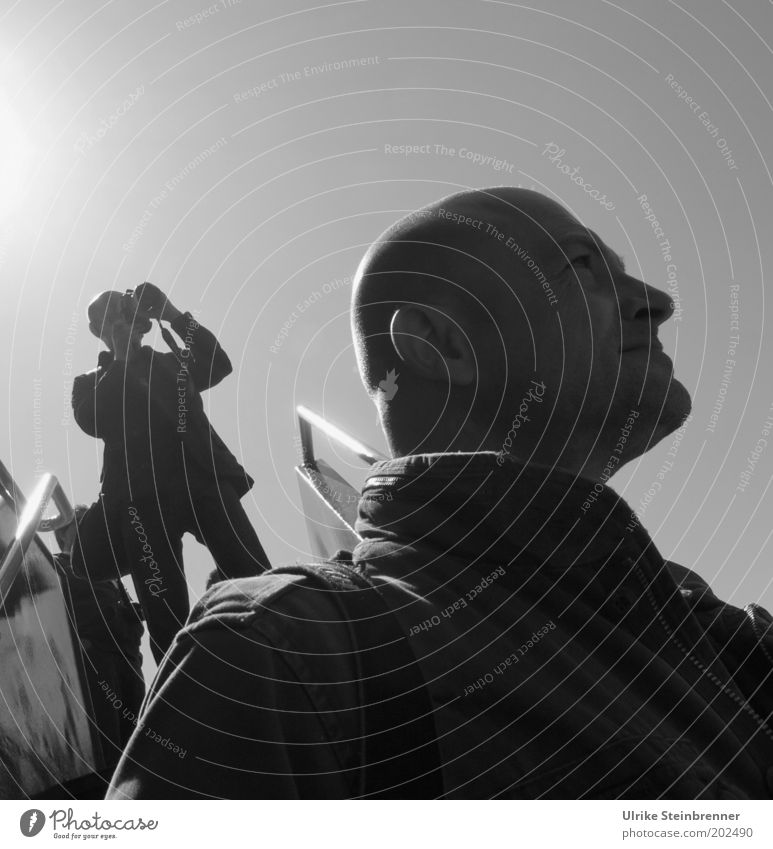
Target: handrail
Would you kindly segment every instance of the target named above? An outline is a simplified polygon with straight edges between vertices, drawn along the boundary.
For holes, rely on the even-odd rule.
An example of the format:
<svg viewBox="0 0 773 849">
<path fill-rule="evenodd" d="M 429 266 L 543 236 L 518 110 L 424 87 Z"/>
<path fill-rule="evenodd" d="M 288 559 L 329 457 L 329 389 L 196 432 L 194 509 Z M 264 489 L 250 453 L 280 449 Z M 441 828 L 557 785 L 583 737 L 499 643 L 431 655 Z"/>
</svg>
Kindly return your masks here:
<svg viewBox="0 0 773 849">
<path fill-rule="evenodd" d="M 0 484 L 6 492 L 9 497 L 13 502 L 17 510 L 17 515 L 23 509 L 25 500 L 19 488 L 7 467 L 0 460 Z"/>
<path fill-rule="evenodd" d="M 46 530 L 53 529 L 45 526 L 53 521 L 53 527 L 59 527 L 72 521 L 74 515 L 73 510 L 56 477 L 50 474 L 44 474 L 36 486 L 21 513 L 14 538 L 5 553 L 0 564 L 0 606 L 14 582 L 23 563 L 27 550 L 39 529 Z M 43 520 L 43 516 L 52 498 L 59 509 L 58 515 L 51 520 Z"/>
<path fill-rule="evenodd" d="M 59 512 L 55 516 L 46 518 L 41 518 L 38 524 L 37 531 L 42 533 L 54 531 L 67 526 L 72 523 L 75 518 L 75 511 L 67 496 L 56 478 L 54 478 L 56 484 L 51 495 L 51 499 Z"/>
<path fill-rule="evenodd" d="M 53 492 L 52 498 L 59 512 L 55 516 L 43 519 L 39 522 L 38 531 L 43 533 L 57 530 L 70 524 L 74 518 L 74 510 L 69 500 L 60 485 L 57 484 Z M 13 503 L 18 518 L 24 509 L 26 500 L 21 490 L 6 466 L 0 460 L 0 485 Z"/>
<path fill-rule="evenodd" d="M 327 436 L 345 447 L 361 459 L 371 465 L 376 462 L 388 459 L 386 456 L 364 443 L 352 437 L 316 413 L 299 404 L 296 409 L 298 415 L 303 465 L 314 465 L 314 456 L 312 427 L 316 427 Z"/>
</svg>

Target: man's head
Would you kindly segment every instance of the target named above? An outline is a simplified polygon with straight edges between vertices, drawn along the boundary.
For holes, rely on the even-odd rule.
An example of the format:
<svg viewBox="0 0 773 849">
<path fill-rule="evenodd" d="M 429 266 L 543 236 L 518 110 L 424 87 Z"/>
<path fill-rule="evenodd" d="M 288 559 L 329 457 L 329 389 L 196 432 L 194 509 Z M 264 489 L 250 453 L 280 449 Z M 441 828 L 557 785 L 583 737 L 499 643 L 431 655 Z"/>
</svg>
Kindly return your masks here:
<svg viewBox="0 0 773 849">
<path fill-rule="evenodd" d="M 135 337 L 137 341 L 151 330 L 152 322 L 144 313 L 133 311 L 129 316 L 124 306 L 128 295 L 117 291 L 105 291 L 94 297 L 88 306 L 87 313 L 89 320 L 89 328 L 92 334 L 102 340 L 112 351 L 113 345 L 113 334 L 116 329 L 123 327 L 128 335 Z"/>
<path fill-rule="evenodd" d="M 393 455 L 428 451 L 507 451 L 525 461 L 554 463 L 592 478 L 604 466 L 632 412 L 636 423 L 626 436 L 623 462 L 634 458 L 681 424 L 691 408 L 688 392 L 673 378 L 671 362 L 656 339 L 657 327 L 673 314 L 670 297 L 627 274 L 619 257 L 559 204 L 536 192 L 511 188 L 461 192 L 411 214 L 395 224 L 370 247 L 357 272 L 352 303 L 353 333 L 362 379 L 377 404 Z"/>
</svg>

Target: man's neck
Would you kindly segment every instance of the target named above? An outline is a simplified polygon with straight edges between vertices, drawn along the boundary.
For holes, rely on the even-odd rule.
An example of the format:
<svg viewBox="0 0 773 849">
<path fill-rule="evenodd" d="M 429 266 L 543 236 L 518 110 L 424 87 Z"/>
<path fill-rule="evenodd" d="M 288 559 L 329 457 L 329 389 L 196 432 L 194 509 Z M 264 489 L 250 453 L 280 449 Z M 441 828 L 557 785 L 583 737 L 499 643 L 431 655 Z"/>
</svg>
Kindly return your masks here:
<svg viewBox="0 0 773 849">
<path fill-rule="evenodd" d="M 108 349 L 114 360 L 118 362 L 130 362 L 138 357 L 142 349 L 141 340 L 135 340 L 127 348 L 123 348 L 119 350 L 115 350 L 111 348 Z"/>
</svg>

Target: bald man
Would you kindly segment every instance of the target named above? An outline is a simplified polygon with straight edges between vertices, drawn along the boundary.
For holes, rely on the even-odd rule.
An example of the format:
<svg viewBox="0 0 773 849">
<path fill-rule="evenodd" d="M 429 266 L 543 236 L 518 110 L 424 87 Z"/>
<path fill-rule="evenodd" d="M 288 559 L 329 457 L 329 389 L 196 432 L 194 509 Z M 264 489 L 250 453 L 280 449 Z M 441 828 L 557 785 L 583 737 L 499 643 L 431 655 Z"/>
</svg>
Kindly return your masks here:
<svg viewBox="0 0 773 849">
<path fill-rule="evenodd" d="M 153 655 L 159 663 L 189 614 L 189 599 L 182 558 L 182 538 L 188 531 L 211 550 L 221 578 L 255 575 L 270 567 L 266 555 L 239 500 L 254 483 L 211 426 L 204 410 L 200 393 L 222 381 L 233 369 L 217 339 L 188 312 L 179 311 L 157 286 L 146 282 L 132 295 L 107 291 L 94 298 L 88 307 L 89 329 L 106 344 L 95 370 L 74 379 L 72 401 L 75 420 L 87 434 L 105 441 L 100 499 L 82 524 L 73 562 L 96 579 L 116 551 L 122 574 L 130 573 L 146 619 Z M 172 350 L 163 354 L 141 343 L 153 319 L 168 321 L 185 345 L 181 350 L 170 335 Z"/>
<path fill-rule="evenodd" d="M 773 637 L 770 615 L 756 604 L 743 610 L 720 602 L 698 574 L 663 559 L 631 510 L 606 484 L 611 475 L 679 427 L 690 413 L 690 400 L 658 338 L 658 329 L 674 312 L 669 297 L 628 274 L 620 257 L 560 205 L 534 192 L 500 188 L 456 194 L 401 220 L 374 243 L 359 266 L 353 295 L 352 326 L 361 376 L 378 409 L 393 458 L 374 465 L 361 495 L 357 530 L 361 538 L 348 567 L 376 590 L 322 593 L 309 575 L 286 571 L 210 591 L 181 635 L 153 687 L 143 721 L 193 748 L 200 767 L 163 755 L 136 732 L 114 778 L 111 798 L 168 796 L 289 797 L 407 796 L 458 798 L 771 798 L 773 794 Z M 365 602 L 375 591 L 385 610 Z"/>
</svg>

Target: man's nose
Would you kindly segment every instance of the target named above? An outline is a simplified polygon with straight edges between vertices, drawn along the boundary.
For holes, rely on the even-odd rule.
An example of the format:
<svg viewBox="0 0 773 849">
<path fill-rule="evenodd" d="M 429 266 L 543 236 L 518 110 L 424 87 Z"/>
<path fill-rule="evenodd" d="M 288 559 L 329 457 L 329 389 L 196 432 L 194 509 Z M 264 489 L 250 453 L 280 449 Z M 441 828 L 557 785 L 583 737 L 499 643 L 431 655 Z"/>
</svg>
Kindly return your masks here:
<svg viewBox="0 0 773 849">
<path fill-rule="evenodd" d="M 630 321 L 648 321 L 652 326 L 656 327 L 662 324 L 672 316 L 675 310 L 675 306 L 670 296 L 665 292 L 628 275 L 624 275 L 624 279 L 618 282 L 618 295 L 622 319 Z"/>
</svg>

